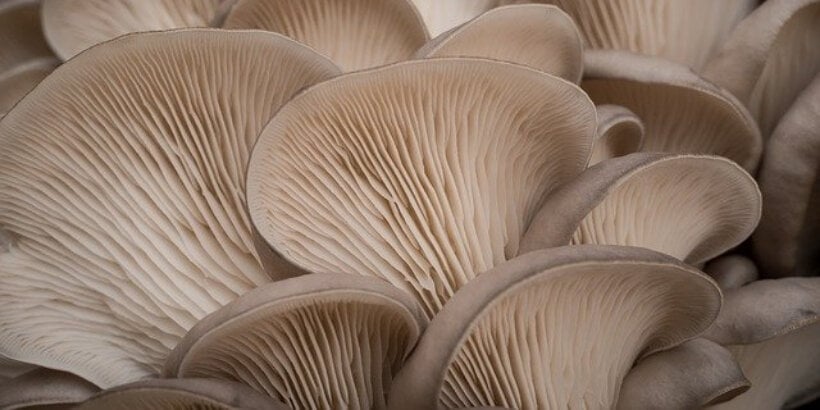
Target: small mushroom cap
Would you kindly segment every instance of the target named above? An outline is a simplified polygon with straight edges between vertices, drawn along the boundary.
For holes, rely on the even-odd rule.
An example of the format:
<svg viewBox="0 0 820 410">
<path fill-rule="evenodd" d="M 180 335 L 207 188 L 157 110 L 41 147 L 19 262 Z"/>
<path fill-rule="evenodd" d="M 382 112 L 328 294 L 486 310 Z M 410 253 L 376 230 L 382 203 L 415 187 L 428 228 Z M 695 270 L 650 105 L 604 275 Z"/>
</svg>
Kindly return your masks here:
<svg viewBox="0 0 820 410">
<path fill-rule="evenodd" d="M 215 17 L 220 0 L 42 0 L 43 29 L 49 44 L 56 54 L 65 61 L 94 45 L 131 33 L 194 27 L 208 27 L 209 22 Z"/>
<path fill-rule="evenodd" d="M 229 29 L 259 29 L 281 33 L 313 48 L 328 57 L 346 71 L 354 71 L 409 59 L 415 51 L 424 45 L 428 38 L 423 21 L 409 0 L 256 0 L 239 0 L 228 16 L 223 27 Z"/>
<path fill-rule="evenodd" d="M 165 375 L 180 377 L 209 377 L 239 381 L 286 403 L 293 408 L 337 408 L 356 409 L 385 408 L 386 396 L 393 375 L 400 367 L 419 337 L 427 322 L 424 312 L 412 296 L 379 279 L 343 274 L 311 274 L 262 286 L 242 296 L 197 324 L 176 348 L 166 363 Z"/>
<path fill-rule="evenodd" d="M 820 34 L 820 0 L 779 0 L 765 2 L 739 24 L 722 46 L 720 51 L 703 70 L 704 77 L 730 91 L 744 102 L 758 122 L 764 138 L 768 138 L 782 116 L 820 70 L 820 48 L 816 45 Z"/>
<path fill-rule="evenodd" d="M 802 275 L 807 276 L 820 274 L 820 207 L 820 76 L 819 74 L 783 118 L 768 142 L 763 164 L 759 176 L 760 185 L 763 193 L 763 213 L 760 225 L 752 240 L 756 258 L 765 273 L 774 276 Z"/>
<path fill-rule="evenodd" d="M 761 209 L 760 193 L 753 178 L 735 163 L 721 157 L 638 153 L 602 162 L 586 171 L 548 197 L 530 225 L 521 242 L 520 253 L 569 244 L 588 244 L 638 246 L 665 253 L 693 264 L 699 264 L 719 255 L 743 242 L 753 231 L 760 217 Z"/>
<path fill-rule="evenodd" d="M 472 19 L 489 10 L 495 6 L 499 0 L 411 0 L 423 18 L 425 24 L 431 35 L 435 37 L 456 27 Z"/>
<path fill-rule="evenodd" d="M 583 69 L 581 37 L 571 18 L 558 8 L 554 6 L 531 4 L 495 8 L 458 27 L 435 38 L 416 53 L 416 58 L 443 57 L 476 57 L 507 61 L 528 66 L 554 75 L 575 83 L 580 82 Z"/>
<path fill-rule="evenodd" d="M 457 288 L 484 271 L 516 254 L 519 238 L 545 195 L 578 175 L 587 165 L 596 124 L 594 107 L 578 87 L 559 78 L 518 65 L 479 59 L 442 58 L 412 61 L 340 77 L 312 87 L 285 106 L 267 126 L 254 149 L 248 173 L 248 200 L 251 219 L 263 239 L 285 262 L 312 272 L 344 272 L 380 277 L 417 297 L 432 316 Z"/>
<path fill-rule="evenodd" d="M 135 410 L 200 409 L 225 410 L 289 410 L 287 405 L 265 396 L 242 384 L 227 381 L 207 379 L 191 379 L 149 379 L 117 387 L 104 391 L 76 407 L 76 410 Z"/>
<path fill-rule="evenodd" d="M 656 353 L 642 359 L 627 375 L 621 388 L 617 408 L 625 410 L 636 409 L 679 410 L 701 408 L 707 405 L 725 402 L 748 390 L 750 385 L 729 350 L 709 340 L 698 338 L 684 343 L 669 350 Z"/>
<path fill-rule="evenodd" d="M 390 395 L 390 408 L 396 410 L 488 406 L 500 406 L 519 409 L 570 408 L 613 408 L 623 379 L 638 357 L 670 348 L 696 336 L 709 327 L 720 309 L 721 295 L 713 281 L 695 269 L 667 256 L 639 248 L 595 246 L 576 246 L 551 249 L 520 256 L 481 275 L 460 289 L 431 322 L 406 364 L 396 377 Z"/>
<path fill-rule="evenodd" d="M 615 105 L 604 104 L 596 107 L 598 119 L 598 124 L 595 143 L 589 165 L 591 166 L 605 160 L 637 152 L 643 147 L 644 127 L 639 117 L 627 108 Z"/>
<path fill-rule="evenodd" d="M 704 272 L 711 276 L 719 285 L 722 290 L 736 289 L 741 287 L 758 279 L 758 270 L 754 262 L 750 259 L 742 255 L 734 254 L 732 255 L 724 255 L 710 261 L 704 268 Z"/>
<path fill-rule="evenodd" d="M 9 72 L 0 75 L 0 119 L 20 100 L 56 68 L 56 61 L 52 60 L 40 60 L 19 67 Z"/>
<path fill-rule="evenodd" d="M 762 150 L 762 138 L 753 118 L 742 104 L 727 91 L 719 88 L 699 77 L 688 68 L 664 60 L 618 51 L 599 51 L 588 51 L 585 55 L 585 71 L 582 86 L 596 104 L 612 104 L 624 106 L 640 117 L 645 127 L 644 151 L 689 154 L 705 154 L 720 155 L 731 159 L 750 171 L 756 169 Z"/>
<path fill-rule="evenodd" d="M 85 380 L 72 374 L 43 368 L 33 370 L 8 381 L 0 383 L 0 408 L 8 410 L 31 408 L 38 406 L 67 405 L 84 401 L 99 391 L 97 387 Z"/>
</svg>

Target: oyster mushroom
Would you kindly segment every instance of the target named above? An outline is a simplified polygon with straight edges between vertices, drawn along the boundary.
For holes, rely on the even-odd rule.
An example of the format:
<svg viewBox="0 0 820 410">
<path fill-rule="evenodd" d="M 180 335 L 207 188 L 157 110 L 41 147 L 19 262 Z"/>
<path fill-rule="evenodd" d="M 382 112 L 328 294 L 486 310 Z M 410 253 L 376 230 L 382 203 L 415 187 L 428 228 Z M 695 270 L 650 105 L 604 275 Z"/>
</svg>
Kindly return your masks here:
<svg viewBox="0 0 820 410">
<path fill-rule="evenodd" d="M 290 408 L 341 409 L 383 409 L 392 378 L 415 344 L 427 321 L 423 311 L 412 296 L 379 279 L 343 274 L 313 274 L 265 285 L 242 296 L 197 324 L 176 348 L 168 360 L 165 370 L 167 375 L 179 377 L 209 377 L 239 381 L 288 404 Z"/>
<path fill-rule="evenodd" d="M 248 173 L 248 202 L 252 221 L 264 242 L 273 250 L 265 261 L 280 272 L 283 264 L 314 272 L 345 272 L 382 278 L 416 296 L 432 316 L 455 291 L 478 274 L 518 253 L 518 241 L 544 196 L 577 175 L 586 167 L 595 130 L 595 108 L 578 87 L 545 73 L 512 64 L 474 59 L 434 59 L 413 61 L 340 77 L 313 87 L 286 105 L 267 126 L 254 149 Z"/>
<path fill-rule="evenodd" d="M 554 408 L 613 408 L 617 402 L 622 381 L 637 358 L 676 346 L 696 336 L 708 328 L 720 309 L 721 297 L 719 289 L 707 276 L 673 258 L 644 249 L 621 247 L 578 246 L 551 249 L 520 256 L 478 277 L 460 289 L 431 322 L 409 359 L 394 381 L 390 396 L 390 408 L 394 410 L 489 406 L 500 406 L 522 410 Z"/>
<path fill-rule="evenodd" d="M 12 241 L 0 259 L 0 356 L 74 373 L 105 388 L 157 374 L 167 354 L 197 321 L 253 287 L 270 281 L 253 250 L 252 234 L 245 210 L 244 186 L 245 166 L 257 134 L 282 104 L 304 87 L 338 74 L 338 69 L 316 53 L 291 40 L 272 33 L 195 29 L 130 35 L 94 47 L 61 66 L 0 121 L 0 226 Z"/>
<path fill-rule="evenodd" d="M 765 2 L 738 25 L 716 56 L 710 60 L 703 72 L 704 77 L 735 94 L 747 106 L 758 122 L 764 138 L 769 137 L 781 118 L 801 92 L 815 77 L 820 70 L 820 48 L 816 45 L 820 34 L 820 0 L 779 0 Z"/>
<path fill-rule="evenodd" d="M 556 7 L 543 5 L 521 5 L 495 8 L 456 28 L 435 38 L 416 53 L 416 58 L 443 57 L 478 57 L 512 62 L 524 65 L 558 76 L 575 83 L 580 82 L 583 69 L 582 64 L 582 45 L 580 35 L 570 17 Z"/>
<path fill-rule="evenodd" d="M 761 207 L 760 193 L 753 178 L 735 163 L 721 157 L 638 153 L 603 162 L 591 168 L 547 198 L 522 240 L 520 249 L 522 253 L 544 248 L 574 244 L 618 245 L 643 247 L 665 253 L 692 264 L 700 264 L 719 255 L 741 243 L 752 233 L 760 217 Z"/>
<path fill-rule="evenodd" d="M 223 27 L 229 29 L 257 29 L 278 32 L 310 46 L 331 59 L 346 71 L 353 71 L 392 63 L 410 58 L 417 49 L 424 45 L 428 37 L 422 20 L 409 0 L 348 0 L 344 1 L 330 0 L 239 0 L 228 15 Z"/>
<path fill-rule="evenodd" d="M 737 254 L 731 254 L 729 255 L 723 255 L 710 261 L 705 267 L 704 272 L 708 274 L 718 283 L 722 290 L 728 290 L 735 289 L 757 280 L 758 276 L 758 270 L 754 262 L 750 259 L 744 256 Z"/>
<path fill-rule="evenodd" d="M 615 105 L 604 104 L 596 107 L 598 122 L 596 137 L 589 165 L 593 165 L 604 160 L 637 152 L 642 148 L 644 131 L 643 123 L 638 116 L 626 108 Z"/>
<path fill-rule="evenodd" d="M 85 380 L 69 373 L 42 368 L 33 370 L 8 381 L 0 383 L 0 408 L 7 410 L 45 408 L 52 408 L 48 406 L 69 406 L 87 399 L 99 391 L 97 387 Z"/>
<path fill-rule="evenodd" d="M 432 36 L 437 36 L 458 26 L 493 8 L 497 4 L 497 0 L 412 0 L 412 1 L 423 18 L 427 28 Z"/>
<path fill-rule="evenodd" d="M 634 112 L 644 122 L 645 132 L 643 151 L 688 154 L 707 154 L 720 155 L 731 159 L 750 171 L 755 169 L 760 158 L 762 147 L 761 136 L 753 118 L 741 103 L 728 92 L 709 83 L 687 68 L 664 60 L 618 51 L 588 51 L 585 56 L 585 71 L 582 86 L 596 104 L 613 104 L 623 106 Z"/>
</svg>

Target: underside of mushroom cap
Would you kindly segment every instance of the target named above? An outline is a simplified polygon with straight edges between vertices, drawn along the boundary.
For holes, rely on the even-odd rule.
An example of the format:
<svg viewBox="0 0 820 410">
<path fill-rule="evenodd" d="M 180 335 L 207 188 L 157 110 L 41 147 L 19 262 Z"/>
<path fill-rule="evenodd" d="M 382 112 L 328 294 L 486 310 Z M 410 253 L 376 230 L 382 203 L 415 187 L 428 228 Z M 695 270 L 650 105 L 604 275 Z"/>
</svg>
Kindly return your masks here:
<svg viewBox="0 0 820 410">
<path fill-rule="evenodd" d="M 544 196 L 576 176 L 586 167 L 595 130 L 595 108 L 579 88 L 563 80 L 519 65 L 476 59 L 432 59 L 414 61 L 340 77 L 313 87 L 284 107 L 264 130 L 253 153 L 248 175 L 249 209 L 253 223 L 263 238 L 285 261 L 311 272 L 343 272 L 380 277 L 416 296 L 431 316 L 464 283 L 517 253 L 519 239 Z"/>
<path fill-rule="evenodd" d="M 311 274 L 262 286 L 242 296 L 197 324 L 168 358 L 165 371 L 167 375 L 181 377 L 209 377 L 238 381 L 296 408 L 337 409 L 383 409 L 386 405 L 386 395 L 392 379 L 417 341 L 427 322 L 424 312 L 412 296 L 379 279 L 343 274 Z"/>
<path fill-rule="evenodd" d="M 764 138 L 768 137 L 777 125 L 781 117 L 820 70 L 820 48 L 817 43 L 820 36 L 820 0 L 779 0 L 765 2 L 739 24 L 715 57 L 711 59 L 703 72 L 704 77 L 735 94 L 749 109 L 758 122 Z"/>
<path fill-rule="evenodd" d="M 155 374 L 168 353 L 196 321 L 250 289 L 269 280 L 256 257 L 244 197 L 245 167 L 256 136 L 278 108 L 304 87 L 337 74 L 338 69 L 321 56 L 294 41 L 272 33 L 198 29 L 130 35 L 92 48 L 56 70 L 0 121 L 0 228 L 9 232 L 15 243 L 0 257 L 0 353 L 14 359 L 75 373 L 105 388 Z"/>
<path fill-rule="evenodd" d="M 8 381 L 0 383 L 0 408 L 7 410 L 34 408 L 38 406 L 66 405 L 81 402 L 98 392 L 99 388 L 87 381 L 74 375 L 59 371 L 41 368 L 33 370 Z"/>
<path fill-rule="evenodd" d="M 396 377 L 390 397 L 391 410 L 485 406 L 500 406 L 518 409 L 575 408 L 614 408 L 622 380 L 636 359 L 647 354 L 672 347 L 698 335 L 710 325 L 720 309 L 721 295 L 716 285 L 702 273 L 670 257 L 644 249 L 623 247 L 578 246 L 551 249 L 520 256 L 480 276 L 460 289 L 431 322 L 405 366 Z"/>
<path fill-rule="evenodd" d="M 310 46 L 331 59 L 346 71 L 353 71 L 405 60 L 411 57 L 415 51 L 424 45 L 428 38 L 423 21 L 409 0 L 348 0 L 344 1 L 330 0 L 239 0 L 228 16 L 223 27 L 229 29 L 257 29 L 278 32 Z"/>
<path fill-rule="evenodd" d="M 227 381 L 207 379 L 153 379 L 133 383 L 106 390 L 78 406 L 75 410 L 135 410 L 199 409 L 218 410 L 289 410 L 288 406 L 241 384 Z"/>
<path fill-rule="evenodd" d="M 685 67 L 663 60 L 620 51 L 588 51 L 585 56 L 585 71 L 582 86 L 596 104 L 611 104 L 624 106 L 642 118 L 645 128 L 644 151 L 689 154 L 705 154 L 720 155 L 733 160 L 749 171 L 756 169 L 762 150 L 762 139 L 754 120 L 744 106 L 727 91 L 719 88 L 702 79 Z"/>
<path fill-rule="evenodd" d="M 753 237 L 753 243 L 756 259 L 766 274 L 776 276 L 802 275 L 807 276 L 820 274 L 820 76 L 819 74 L 783 118 L 768 142 L 759 177 L 763 198 L 763 213 L 760 226 Z"/>
<path fill-rule="evenodd" d="M 43 26 L 46 38 L 54 51 L 62 60 L 67 60 L 91 46 L 131 33 L 194 27 L 208 27 L 209 23 L 215 16 L 220 0 L 42 0 L 42 10 Z"/>
<path fill-rule="evenodd" d="M 627 108 L 615 105 L 604 104 L 596 107 L 598 122 L 596 137 L 589 165 L 593 165 L 604 160 L 626 155 L 637 152 L 641 149 L 643 144 L 644 128 L 643 123 L 640 118 Z"/>
<path fill-rule="evenodd" d="M 464 23 L 489 10 L 497 4 L 498 0 L 412 0 L 415 6 L 420 13 L 430 34 L 435 37 Z"/>
<path fill-rule="evenodd" d="M 587 244 L 637 246 L 662 252 L 693 264 L 702 263 L 738 245 L 752 233 L 760 218 L 761 208 L 760 193 L 753 178 L 735 163 L 721 157 L 638 153 L 602 162 L 591 168 L 547 198 L 522 240 L 521 253 L 570 244 Z"/>
<path fill-rule="evenodd" d="M 443 34 L 432 40 L 415 55 L 420 58 L 437 57 L 476 57 L 507 61 L 528 66 L 576 83 L 580 81 L 583 69 L 582 42 L 577 29 L 569 16 L 557 7 L 533 4 L 501 7 L 493 9 L 455 29 Z"/>
</svg>

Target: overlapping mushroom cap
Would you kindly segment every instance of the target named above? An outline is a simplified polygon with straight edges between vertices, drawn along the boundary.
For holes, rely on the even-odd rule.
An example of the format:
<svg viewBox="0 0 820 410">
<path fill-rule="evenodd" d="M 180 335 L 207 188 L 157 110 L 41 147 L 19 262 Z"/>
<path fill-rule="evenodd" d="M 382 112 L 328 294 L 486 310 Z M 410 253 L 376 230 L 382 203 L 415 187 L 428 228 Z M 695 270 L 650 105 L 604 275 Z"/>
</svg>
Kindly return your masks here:
<svg viewBox="0 0 820 410">
<path fill-rule="evenodd" d="M 8 381 L 0 382 L 0 408 L 7 410 L 47 408 L 62 406 L 67 408 L 71 405 L 85 400 L 99 391 L 97 387 L 85 380 L 69 373 L 47 369 L 35 369 Z"/>
<path fill-rule="evenodd" d="M 498 0 L 412 0 L 415 6 L 422 16 L 431 35 L 435 37 L 456 27 L 489 10 L 497 5 Z"/>
<path fill-rule="evenodd" d="M 155 374 L 169 351 L 196 321 L 253 287 L 268 281 L 254 253 L 249 221 L 245 212 L 244 171 L 255 137 L 277 109 L 303 87 L 337 74 L 339 69 L 313 51 L 277 34 L 260 32 L 227 32 L 205 29 L 131 35 L 88 50 L 59 68 L 0 121 L 0 230 L 5 230 L 12 242 L 0 258 L 0 356 L 73 372 L 105 388 Z"/>
<path fill-rule="evenodd" d="M 615 105 L 604 104 L 596 107 L 598 122 L 596 137 L 589 165 L 591 166 L 601 161 L 637 152 L 643 147 L 644 128 L 643 123 L 639 117 L 627 108 Z"/>
<path fill-rule="evenodd" d="M 517 254 L 519 240 L 543 197 L 562 184 L 576 177 L 587 165 L 595 128 L 595 108 L 579 88 L 563 80 L 522 66 L 476 59 L 434 59 L 409 62 L 366 72 L 351 74 L 315 86 L 286 105 L 264 130 L 253 153 L 248 174 L 248 198 L 251 217 L 262 238 L 275 250 L 268 261 L 275 271 L 289 263 L 308 271 L 344 272 L 380 277 L 416 296 L 432 316 L 457 289 L 480 273 Z"/>
</svg>

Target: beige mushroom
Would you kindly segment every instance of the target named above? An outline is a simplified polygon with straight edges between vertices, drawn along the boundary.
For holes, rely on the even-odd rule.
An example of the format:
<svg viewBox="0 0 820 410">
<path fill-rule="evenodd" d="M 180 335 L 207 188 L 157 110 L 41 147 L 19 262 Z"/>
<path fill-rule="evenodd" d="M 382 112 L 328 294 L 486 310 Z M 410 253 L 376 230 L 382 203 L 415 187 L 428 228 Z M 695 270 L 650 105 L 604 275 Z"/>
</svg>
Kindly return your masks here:
<svg viewBox="0 0 820 410">
<path fill-rule="evenodd" d="M 520 256 L 478 277 L 460 289 L 431 322 L 406 364 L 395 378 L 390 397 L 390 408 L 394 410 L 489 406 L 500 406 L 522 410 L 557 408 L 613 408 L 617 402 L 622 381 L 637 358 L 671 348 L 696 336 L 709 327 L 720 309 L 721 297 L 719 289 L 707 276 L 673 258 L 644 249 L 622 247 L 576 246 L 551 249 Z"/>
<path fill-rule="evenodd" d="M 344 1 L 330 0 L 239 0 L 228 15 L 223 27 L 229 29 L 259 29 L 281 33 L 310 46 L 331 59 L 346 71 L 351 71 L 383 65 L 408 59 L 416 50 L 424 45 L 428 38 L 423 21 L 409 0 L 348 0 Z"/>
<path fill-rule="evenodd" d="M 714 259 L 705 265 L 704 272 L 708 274 L 718 283 L 722 290 L 731 290 L 741 287 L 758 279 L 758 270 L 754 262 L 749 258 L 739 254 L 727 254 Z"/>
<path fill-rule="evenodd" d="M 73 404 L 86 400 L 99 391 L 97 387 L 83 379 L 68 373 L 47 369 L 35 369 L 8 381 L 0 383 L 0 408 L 7 410 L 47 408 L 51 409 L 61 405 L 67 408 Z"/>
<path fill-rule="evenodd" d="M 435 37 L 460 25 L 468 21 L 489 10 L 497 4 L 498 0 L 412 0 L 417 9 L 420 13 L 431 35 Z"/>
<path fill-rule="evenodd" d="M 556 7 L 543 5 L 521 5 L 495 8 L 458 27 L 433 39 L 415 54 L 417 58 L 441 57 L 479 57 L 512 62 L 524 65 L 558 76 L 575 83 L 580 82 L 583 69 L 582 64 L 582 42 L 577 29 L 569 16 Z"/>
<path fill-rule="evenodd" d="M 166 356 L 196 321 L 252 288 L 269 281 L 254 252 L 251 229 L 245 209 L 244 182 L 246 164 L 257 135 L 281 105 L 306 86 L 338 74 L 337 67 L 311 50 L 275 33 L 194 29 L 129 35 L 92 48 L 61 66 L 0 121 L 0 224 L 12 241 L 0 258 L 0 356 L 75 373 L 105 388 L 157 374 Z"/>
<path fill-rule="evenodd" d="M 693 264 L 700 264 L 719 255 L 741 243 L 752 233 L 760 218 L 761 206 L 760 193 L 753 178 L 736 164 L 721 157 L 640 153 L 605 161 L 591 168 L 547 198 L 522 240 L 520 251 L 525 252 L 570 244 L 588 244 L 638 246 L 662 252 Z"/>
<path fill-rule="evenodd" d="M 615 105 L 604 104 L 596 107 L 598 122 L 596 137 L 589 165 L 594 165 L 601 161 L 637 152 L 643 147 L 644 126 L 640 118 L 627 108 Z"/>
<path fill-rule="evenodd" d="M 585 72 L 582 86 L 596 104 L 612 104 L 624 106 L 639 116 L 645 125 L 644 151 L 689 154 L 707 154 L 720 155 L 731 159 L 750 171 L 755 169 L 760 158 L 762 147 L 761 136 L 753 118 L 739 101 L 728 92 L 713 85 L 699 77 L 688 68 L 663 60 L 620 51 L 590 51 L 585 54 Z"/>
<path fill-rule="evenodd" d="M 380 277 L 416 296 L 431 317 L 458 288 L 482 272 L 516 254 L 520 237 L 546 194 L 575 177 L 586 167 L 596 126 L 594 106 L 579 88 L 561 79 L 518 65 L 475 59 L 434 59 L 412 61 L 374 70 L 347 75 L 316 85 L 287 104 L 266 127 L 254 150 L 248 173 L 248 202 L 252 220 L 261 237 L 272 249 L 271 268 L 283 272 L 282 265 L 293 265 L 310 272 L 343 272 Z"/>
<path fill-rule="evenodd" d="M 239 381 L 286 403 L 293 409 L 384 409 L 391 381 L 427 324 L 424 312 L 412 296 L 379 279 L 343 274 L 313 274 L 264 285 L 242 296 L 197 324 L 175 349 L 164 368 L 167 375 L 178 377 L 207 377 Z"/>
</svg>

